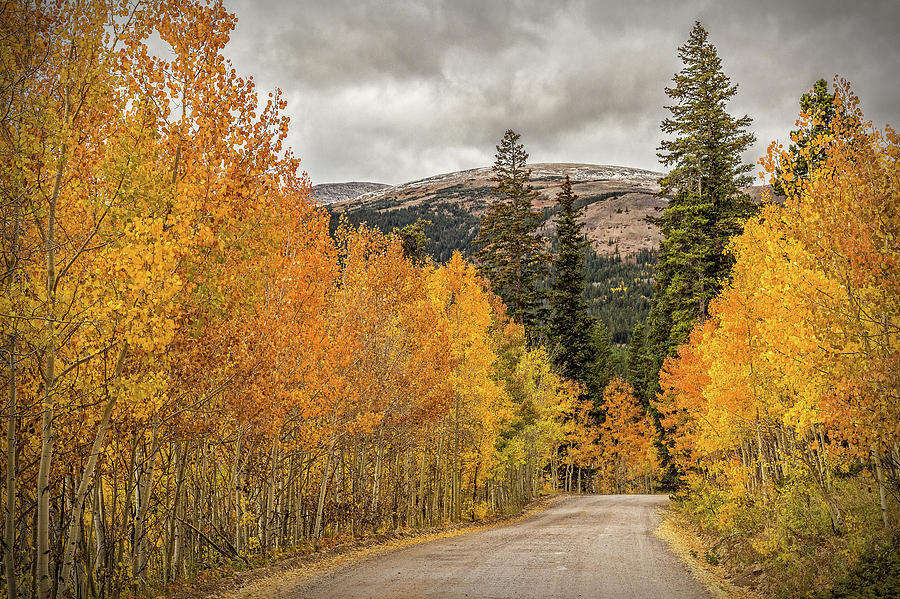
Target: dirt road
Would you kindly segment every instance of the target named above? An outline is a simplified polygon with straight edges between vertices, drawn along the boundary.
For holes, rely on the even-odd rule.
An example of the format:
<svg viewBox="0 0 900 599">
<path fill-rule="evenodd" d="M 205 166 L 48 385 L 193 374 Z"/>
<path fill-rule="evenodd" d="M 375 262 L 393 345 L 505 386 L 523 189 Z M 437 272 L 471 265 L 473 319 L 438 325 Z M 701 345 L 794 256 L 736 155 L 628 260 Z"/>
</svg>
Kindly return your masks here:
<svg viewBox="0 0 900 599">
<path fill-rule="evenodd" d="M 282 595 L 297 598 L 472 598 L 710 598 L 709 594 L 688 572 L 679 560 L 653 532 L 659 522 L 658 509 L 669 501 L 663 496 L 634 496 L 580 496 L 568 498 L 529 518 L 513 524 L 413 546 L 355 562 L 314 578 Z"/>
</svg>

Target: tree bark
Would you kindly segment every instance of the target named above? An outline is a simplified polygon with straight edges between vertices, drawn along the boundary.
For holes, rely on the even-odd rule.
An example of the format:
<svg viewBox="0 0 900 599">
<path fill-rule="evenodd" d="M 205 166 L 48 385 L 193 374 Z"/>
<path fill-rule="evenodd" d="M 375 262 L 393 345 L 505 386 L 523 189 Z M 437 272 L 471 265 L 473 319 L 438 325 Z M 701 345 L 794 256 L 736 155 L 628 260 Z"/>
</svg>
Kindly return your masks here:
<svg viewBox="0 0 900 599">
<path fill-rule="evenodd" d="M 371 516 L 371 528 L 374 535 L 380 522 L 380 498 L 384 448 L 383 437 L 383 428 L 379 426 L 379 431 L 376 452 L 376 460 L 373 479 L 373 484 L 371 508 L 370 512 Z"/>
<path fill-rule="evenodd" d="M 17 583 L 15 569 L 15 529 L 17 473 L 16 454 L 17 442 L 16 438 L 17 406 L 16 369 L 16 336 L 14 332 L 9 335 L 8 356 L 8 389 L 9 393 L 7 431 L 6 472 L 6 502 L 4 532 L 4 560 L 8 599 L 17 599 Z"/>
<path fill-rule="evenodd" d="M 322 479 L 320 485 L 315 523 L 314 527 L 313 538 L 314 550 L 318 552 L 318 542 L 321 534 L 324 505 L 326 496 L 328 481 L 330 474 L 330 467 L 335 441 L 334 433 L 332 433 L 326 454 L 322 474 Z"/>
<path fill-rule="evenodd" d="M 84 502 L 92 483 L 95 469 L 108 427 L 112 412 L 116 402 L 117 393 L 110 394 L 97 430 L 92 448 L 73 501 L 71 516 L 65 541 L 63 559 L 58 582 L 58 587 L 62 597 L 72 596 L 77 592 L 74 579 L 72 578 L 76 548 L 79 540 L 79 535 L 82 528 L 82 521 Z M 124 342 L 119 354 L 113 379 L 116 380 L 121 376 L 128 347 L 128 342 Z"/>
<path fill-rule="evenodd" d="M 63 142 L 61 149 L 52 192 L 48 200 L 48 210 L 47 223 L 44 235 L 44 248 L 46 256 L 46 302 L 47 314 L 45 326 L 47 338 L 45 351 L 44 388 L 41 435 L 41 449 L 37 485 L 37 513 L 36 540 L 37 592 L 39 599 L 50 599 L 52 580 L 50 573 L 50 543 L 49 539 L 50 525 L 50 496 L 49 479 L 54 439 L 53 424 L 55 404 L 57 339 L 55 306 L 57 280 L 56 273 L 56 209 L 66 163 L 67 147 Z M 64 108 L 64 121 L 68 122 L 68 92 Z"/>
<path fill-rule="evenodd" d="M 6 504 L 4 528 L 4 561 L 8 599 L 16 599 L 18 594 L 15 567 L 15 538 L 17 483 L 17 469 L 16 456 L 17 446 L 16 431 L 18 406 L 17 401 L 16 349 L 17 343 L 15 323 L 8 339 L 8 387 L 9 397 L 7 415 L 6 487 Z M 20 230 L 21 198 L 16 196 L 9 252 L 10 259 L 7 265 L 8 272 L 13 273 L 18 269 L 18 245 Z M 10 293 L 14 276 L 10 276 L 7 289 Z"/>
<path fill-rule="evenodd" d="M 458 392 L 454 392 L 454 441 L 453 468 L 451 482 L 452 490 L 452 497 L 451 501 L 452 509 L 452 520 L 457 522 L 460 518 L 460 510 L 461 506 L 460 495 L 460 469 L 459 465 L 460 445 L 459 419 L 460 417 L 460 402 Z"/>
<path fill-rule="evenodd" d="M 95 545 L 95 552 L 92 566 L 98 583 L 103 587 L 104 581 L 101 577 L 107 561 L 107 552 L 108 550 L 106 538 L 105 519 L 105 508 L 103 502 L 102 477 L 95 478 L 93 489 L 92 511 Z"/>
<path fill-rule="evenodd" d="M 154 414 L 152 425 L 152 436 L 150 452 L 144 453 L 141 460 L 136 460 L 135 469 L 135 479 L 136 485 L 134 523 L 134 539 L 132 547 L 132 575 L 136 581 L 143 581 L 149 560 L 146 533 L 146 517 L 150 504 L 150 493 L 155 473 L 155 464 L 158 445 L 158 438 L 159 424 L 158 415 Z M 149 470 L 144 473 L 144 466 L 149 463 Z"/>
<path fill-rule="evenodd" d="M 180 442 L 176 442 L 175 447 L 175 458 L 176 478 L 175 495 L 173 503 L 173 542 L 171 576 L 173 581 L 178 579 L 181 573 L 184 536 L 182 521 L 184 517 L 184 510 L 181 499 L 185 476 L 185 451 Z"/>
<path fill-rule="evenodd" d="M 872 452 L 875 468 L 876 479 L 879 495 L 879 502 L 883 524 L 885 528 L 889 528 L 889 518 L 887 510 L 886 496 L 883 475 L 883 467 L 880 452 L 877 446 L 873 443 Z"/>
</svg>

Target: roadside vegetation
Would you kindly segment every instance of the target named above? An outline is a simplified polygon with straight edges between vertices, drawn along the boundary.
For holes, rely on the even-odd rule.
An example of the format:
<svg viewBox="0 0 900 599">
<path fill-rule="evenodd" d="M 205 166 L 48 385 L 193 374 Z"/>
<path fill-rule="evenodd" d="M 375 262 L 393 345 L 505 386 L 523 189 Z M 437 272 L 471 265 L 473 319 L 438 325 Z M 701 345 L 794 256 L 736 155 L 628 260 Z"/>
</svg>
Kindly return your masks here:
<svg viewBox="0 0 900 599">
<path fill-rule="evenodd" d="M 660 377 L 661 391 L 653 403 L 661 415 L 670 454 L 684 481 L 677 504 L 702 529 L 724 539 L 720 552 L 728 554 L 738 570 L 758 562 L 766 565 L 765 589 L 780 596 L 796 596 L 842 578 L 853 566 L 897 558 L 876 548 L 893 540 L 900 515 L 900 479 L 898 379 L 898 332 L 900 263 L 897 258 L 900 138 L 889 128 L 881 132 L 866 122 L 848 85 L 840 82 L 833 100 L 836 109 L 824 132 L 798 153 L 810 167 L 805 177 L 794 171 L 798 156 L 774 146 L 762 162 L 771 174 L 781 179 L 788 195 L 784 203 L 766 203 L 729 247 L 735 261 L 730 282 L 710 305 L 708 317 L 694 328 L 687 343 L 665 361 Z M 820 115 L 806 115 L 801 120 L 812 125 Z M 858 573 L 853 584 L 869 584 Z"/>
<path fill-rule="evenodd" d="M 31 3 L 17 0 L 3 4 L 0 119 L 3 261 L 0 324 L 2 328 L 4 453 L 2 583 L 7 597 L 126 597 L 178 585 L 222 564 L 254 564 L 288 552 L 388 530 L 429 527 L 510 512 L 543 491 L 586 489 L 598 456 L 576 449 L 593 438 L 592 404 L 576 383 L 559 374 L 547 349 L 527 341 L 522 313 L 506 306 L 458 252 L 440 264 L 423 255 L 421 227 L 393 234 L 339 224 L 331 230 L 327 212 L 315 206 L 297 158 L 283 146 L 289 125 L 280 91 L 261 96 L 251 79 L 240 77 L 221 53 L 237 20 L 216 0 Z M 624 479 L 648 480 L 635 466 Z"/>
</svg>

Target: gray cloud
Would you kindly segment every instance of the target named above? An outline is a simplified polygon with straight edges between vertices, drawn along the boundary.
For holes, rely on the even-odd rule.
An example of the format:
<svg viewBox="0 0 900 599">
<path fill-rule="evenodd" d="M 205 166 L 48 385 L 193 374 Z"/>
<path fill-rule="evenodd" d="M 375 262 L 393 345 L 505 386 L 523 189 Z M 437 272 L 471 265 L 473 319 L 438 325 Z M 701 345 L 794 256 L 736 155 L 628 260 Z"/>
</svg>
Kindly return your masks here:
<svg viewBox="0 0 900 599">
<path fill-rule="evenodd" d="M 292 128 L 289 140 L 314 182 L 364 180 L 397 183 L 437 173 L 490 164 L 497 141 L 507 127 L 519 131 L 533 161 L 593 162 L 658 169 L 655 153 L 660 139 L 659 122 L 665 115 L 665 87 L 680 66 L 675 49 L 684 42 L 695 18 L 702 21 L 739 91 L 730 108 L 733 114 L 750 114 L 758 142 L 744 158 L 754 162 L 773 138 L 785 139 L 797 116 L 799 95 L 818 78 L 838 74 L 851 80 L 868 117 L 878 124 L 900 124 L 896 82 L 900 71 L 900 47 L 895 29 L 900 20 L 900 2 L 830 0 L 733 2 L 704 0 L 650 2 L 430 0 L 408 1 L 345 0 L 290 2 L 270 0 L 225 0 L 240 21 L 226 52 L 241 72 L 254 75 L 262 88 L 280 87 L 288 96 Z"/>
</svg>

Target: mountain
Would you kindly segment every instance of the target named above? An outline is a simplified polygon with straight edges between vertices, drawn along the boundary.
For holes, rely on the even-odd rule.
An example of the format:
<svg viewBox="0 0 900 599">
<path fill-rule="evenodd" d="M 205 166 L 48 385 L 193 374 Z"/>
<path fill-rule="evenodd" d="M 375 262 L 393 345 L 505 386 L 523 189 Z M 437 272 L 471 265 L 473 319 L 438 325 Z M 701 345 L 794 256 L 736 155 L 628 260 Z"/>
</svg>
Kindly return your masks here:
<svg viewBox="0 0 900 599">
<path fill-rule="evenodd" d="M 314 185 L 311 189 L 313 197 L 322 205 L 327 205 L 352 199 L 366 193 L 373 192 L 390 186 L 385 184 L 366 182 L 347 182 L 345 183 L 331 183 Z"/>
<path fill-rule="evenodd" d="M 532 170 L 531 182 L 541 196 L 536 205 L 549 219 L 545 233 L 552 233 L 552 217 L 556 212 L 555 197 L 565 176 L 569 176 L 581 205 L 585 206 L 584 223 L 595 252 L 600 256 L 630 255 L 645 250 L 652 251 L 659 246 L 659 230 L 644 221 L 644 217 L 655 214 L 666 205 L 666 200 L 653 195 L 659 190 L 657 179 L 663 174 L 651 171 L 616 166 L 562 163 L 537 163 L 529 166 Z M 370 224 L 379 225 L 386 220 L 399 227 L 414 221 L 413 215 L 428 218 L 437 212 L 471 230 L 491 201 L 490 193 L 492 169 L 488 167 L 438 175 L 399 185 L 372 190 L 332 205 L 331 211 L 366 216 Z M 465 242 L 475 235 L 465 235 Z M 465 252 L 466 247 L 453 247 Z"/>
<path fill-rule="evenodd" d="M 660 239 L 659 229 L 644 219 L 657 214 L 667 205 L 667 199 L 658 197 L 658 179 L 663 173 L 618 166 L 564 163 L 532 163 L 531 182 L 540 195 L 535 205 L 544 212 L 545 224 L 540 231 L 554 244 L 554 219 L 557 209 L 555 197 L 566 175 L 570 177 L 579 204 L 585 207 L 583 221 L 591 245 L 586 254 L 586 278 L 588 283 L 585 295 L 591 313 L 604 321 L 614 344 L 628 343 L 634 324 L 646 318 L 654 288 L 653 269 L 656 263 Z M 492 168 L 486 167 L 438 175 L 394 186 L 352 183 L 343 184 L 348 197 L 328 206 L 333 214 L 343 213 L 351 225 L 365 223 L 386 232 L 414 223 L 419 219 L 431 221 L 425 232 L 431 240 L 430 251 L 436 261 L 447 261 L 455 250 L 471 257 L 481 218 L 491 201 Z M 350 198 L 353 185 L 371 185 L 376 186 Z M 752 187 L 745 190 L 758 201 L 764 188 Z"/>
<path fill-rule="evenodd" d="M 592 243 L 586 257 L 587 300 L 592 314 L 604 320 L 614 343 L 627 343 L 634 324 L 646 318 L 653 289 L 653 273 L 659 241 L 658 229 L 643 220 L 666 205 L 666 200 L 655 195 L 661 173 L 617 166 L 559 163 L 532 164 L 531 183 L 541 195 L 535 206 L 542 210 L 546 221 L 542 231 L 551 241 L 555 241 L 553 218 L 557 211 L 555 196 L 567 174 L 570 178 L 581 205 L 585 206 L 584 220 L 587 234 Z M 407 183 L 368 190 L 354 197 L 332 203 L 328 209 L 334 214 L 343 213 L 351 225 L 366 223 L 387 233 L 422 219 L 432 222 L 425 230 L 431 241 L 430 250 L 436 261 L 447 261 L 454 250 L 470 256 L 481 218 L 492 200 L 490 196 L 492 169 L 488 167 L 438 175 Z"/>
</svg>

